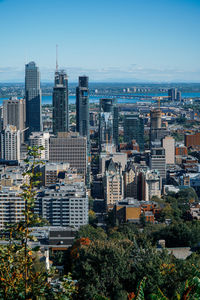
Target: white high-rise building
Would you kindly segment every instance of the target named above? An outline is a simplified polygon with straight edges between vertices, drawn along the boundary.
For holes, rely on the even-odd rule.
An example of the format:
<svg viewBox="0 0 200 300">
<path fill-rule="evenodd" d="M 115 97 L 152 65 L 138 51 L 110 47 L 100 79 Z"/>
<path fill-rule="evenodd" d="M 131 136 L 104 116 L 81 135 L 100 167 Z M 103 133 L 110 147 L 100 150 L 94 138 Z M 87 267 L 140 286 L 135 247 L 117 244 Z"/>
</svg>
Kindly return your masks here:
<svg viewBox="0 0 200 300">
<path fill-rule="evenodd" d="M 174 164 L 175 162 L 175 142 L 174 138 L 170 136 L 167 136 L 162 139 L 162 146 L 165 150 L 166 164 Z"/>
<path fill-rule="evenodd" d="M 41 159 L 48 160 L 49 160 L 49 144 L 50 134 L 47 132 L 32 132 L 30 136 L 29 137 L 29 142 L 30 146 L 43 146 L 44 148 L 44 150 L 41 150 Z"/>
<path fill-rule="evenodd" d="M 1 159 L 8 160 L 16 160 L 20 161 L 20 130 L 17 130 L 16 126 L 11 125 L 7 125 L 5 129 L 1 132 Z"/>
<path fill-rule="evenodd" d="M 146 183 L 145 190 L 146 193 L 145 198 L 146 201 L 150 201 L 153 196 L 161 197 L 161 181 L 159 173 L 157 170 L 149 170 L 146 172 L 145 179 Z"/>
</svg>

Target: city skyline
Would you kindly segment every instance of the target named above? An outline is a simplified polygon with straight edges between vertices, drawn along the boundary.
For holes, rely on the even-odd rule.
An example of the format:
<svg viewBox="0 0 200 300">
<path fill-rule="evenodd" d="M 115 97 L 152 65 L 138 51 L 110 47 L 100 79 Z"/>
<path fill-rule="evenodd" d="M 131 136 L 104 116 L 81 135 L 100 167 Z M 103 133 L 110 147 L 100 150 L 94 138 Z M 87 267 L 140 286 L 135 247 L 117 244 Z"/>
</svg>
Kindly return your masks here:
<svg viewBox="0 0 200 300">
<path fill-rule="evenodd" d="M 120 0 L 116 2 L 115 0 L 96 2 L 88 0 L 83 3 L 79 0 L 71 2 L 60 0 L 56 2 L 47 0 L 31 2 L 23 0 L 16 1 L 10 0 L 1 0 L 0 4 L 2 36 L 0 51 L 2 61 L 0 69 L 0 82 L 22 82 L 24 78 L 24 65 L 30 61 L 34 60 L 41 69 L 41 81 L 53 81 L 55 68 L 56 44 L 58 44 L 58 57 L 59 67 L 65 69 L 71 82 L 76 82 L 79 75 L 86 75 L 90 77 L 90 81 L 120 82 L 156 82 L 200 82 L 200 66 L 198 55 L 200 48 L 200 43 L 198 39 L 200 26 L 198 17 L 200 10 L 200 1 L 178 0 L 161 1 L 157 0 L 147 1 L 127 0 L 125 4 Z"/>
</svg>

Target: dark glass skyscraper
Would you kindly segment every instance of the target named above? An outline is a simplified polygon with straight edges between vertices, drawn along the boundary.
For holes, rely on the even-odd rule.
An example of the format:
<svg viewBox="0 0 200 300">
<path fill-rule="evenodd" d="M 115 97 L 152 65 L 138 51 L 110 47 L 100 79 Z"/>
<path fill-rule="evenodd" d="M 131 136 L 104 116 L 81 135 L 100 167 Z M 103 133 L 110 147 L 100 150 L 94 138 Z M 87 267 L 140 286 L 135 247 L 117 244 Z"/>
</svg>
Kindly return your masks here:
<svg viewBox="0 0 200 300">
<path fill-rule="evenodd" d="M 79 84 L 77 88 L 76 89 L 76 129 L 78 133 L 82 136 L 86 136 L 89 144 L 90 137 L 89 120 L 89 96 L 88 81 L 88 77 L 86 76 L 83 76 L 79 77 Z"/>
<path fill-rule="evenodd" d="M 168 90 L 168 99 L 171 101 L 176 101 L 177 99 L 177 88 L 172 88 Z"/>
<path fill-rule="evenodd" d="M 138 116 L 134 115 L 125 115 L 124 118 L 124 142 L 129 142 L 132 140 L 136 140 L 140 148 L 140 152 L 144 150 L 144 123 L 143 119 Z"/>
<path fill-rule="evenodd" d="M 88 162 L 87 169 L 86 182 L 88 189 L 90 186 L 90 138 L 90 134 L 89 113 L 89 91 L 88 84 L 89 78 L 86 76 L 80 76 L 79 79 L 79 84 L 77 88 L 76 89 L 76 128 L 77 132 L 79 132 L 80 136 L 84 136 L 87 137 L 87 148 Z"/>
<path fill-rule="evenodd" d="M 53 90 L 53 133 L 56 134 L 59 132 L 65 132 L 69 131 L 69 117 L 68 96 L 68 80 L 67 75 L 65 71 L 61 70 L 62 71 L 56 71 L 55 74 L 55 82 Z"/>
<path fill-rule="evenodd" d="M 41 99 L 40 78 L 40 74 L 39 69 L 36 65 L 35 62 L 31 62 L 25 65 L 25 87 L 26 109 L 26 127 L 28 127 L 28 129 L 26 132 L 27 139 L 31 132 L 40 131 L 42 130 L 41 108 Z"/>
</svg>

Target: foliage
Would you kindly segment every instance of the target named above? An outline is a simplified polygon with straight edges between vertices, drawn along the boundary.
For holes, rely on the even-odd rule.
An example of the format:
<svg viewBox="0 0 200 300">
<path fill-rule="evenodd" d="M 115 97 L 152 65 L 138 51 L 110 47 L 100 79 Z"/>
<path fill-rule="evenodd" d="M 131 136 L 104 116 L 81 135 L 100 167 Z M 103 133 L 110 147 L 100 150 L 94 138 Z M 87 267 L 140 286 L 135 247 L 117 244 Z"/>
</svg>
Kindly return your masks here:
<svg viewBox="0 0 200 300">
<path fill-rule="evenodd" d="M 161 212 L 156 218 L 159 222 L 163 222 L 166 220 L 164 219 L 169 219 L 173 222 L 176 221 L 180 222 L 183 220 L 188 220 L 188 214 L 190 203 L 194 202 L 198 200 L 198 196 L 193 188 L 187 188 L 182 190 L 181 190 L 177 193 L 176 194 L 171 192 L 164 196 L 164 197 L 163 201 L 155 201 L 158 203 L 164 205 L 164 207 L 161 211 Z"/>
<path fill-rule="evenodd" d="M 92 240 L 103 240 L 107 238 L 107 236 L 103 229 L 98 227 L 99 228 L 94 228 L 93 226 L 89 225 L 85 225 L 81 227 L 76 236 L 76 239 L 78 239 L 83 237 L 88 238 Z"/>
<path fill-rule="evenodd" d="M 173 132 L 172 135 L 174 137 L 175 141 L 179 142 L 184 140 L 184 135 L 180 133 L 176 132 Z"/>
<path fill-rule="evenodd" d="M 79 250 L 79 256 L 74 258 L 73 265 L 72 274 L 78 281 L 78 290 L 79 292 L 78 297 L 81 299 L 92 299 L 98 295 L 102 295 L 108 297 L 112 299 L 122 299 L 115 296 L 121 293 L 126 293 L 123 289 L 123 285 L 129 275 L 130 270 L 129 255 L 129 251 L 132 244 L 130 241 L 125 240 L 123 241 L 98 241 L 92 242 L 87 245 L 82 245 Z"/>
<path fill-rule="evenodd" d="M 184 247 L 193 246 L 199 242 L 200 242 L 200 223 L 197 221 L 194 221 L 190 222 L 181 222 L 173 223 L 168 226 L 165 226 L 154 232 L 153 233 L 153 238 L 155 242 L 163 238 L 166 242 L 166 246 L 169 247 Z"/>
<path fill-rule="evenodd" d="M 0 299 L 47 299 L 48 297 L 51 299 L 70 299 L 75 290 L 75 285 L 70 276 L 67 277 L 58 284 L 57 288 L 53 287 L 54 272 L 49 273 L 39 259 L 39 247 L 31 249 L 30 242 L 36 240 L 32 234 L 31 228 L 35 223 L 40 224 L 41 221 L 38 216 L 34 215 L 33 210 L 35 198 L 39 181 L 40 173 L 36 173 L 36 167 L 42 163 L 39 159 L 39 152 L 44 149 L 41 147 L 28 147 L 27 157 L 25 161 L 26 165 L 25 170 L 23 174 L 25 182 L 21 188 L 22 190 L 21 196 L 24 200 L 25 208 L 23 212 L 25 218 L 21 222 L 8 226 L 6 229 L 9 234 L 9 242 L 3 246 L 0 246 Z"/>
<path fill-rule="evenodd" d="M 97 226 L 98 220 L 94 211 L 90 209 L 89 212 L 88 216 L 89 214 L 89 224 L 93 226 Z"/>
<path fill-rule="evenodd" d="M 80 228 L 79 238 L 74 243 L 71 249 L 71 270 L 73 278 L 77 280 L 78 286 L 78 290 L 77 299 L 102 299 L 111 300 L 120 299 L 124 300 L 137 299 L 150 299 L 150 294 L 154 294 L 155 299 L 166 299 L 175 299 L 177 293 L 181 295 L 181 289 L 187 279 L 189 283 L 195 276 L 198 277 L 194 270 L 193 264 L 200 270 L 200 255 L 194 254 L 184 261 L 177 259 L 166 250 L 159 250 L 152 246 L 165 230 L 176 230 L 177 240 L 174 238 L 173 242 L 181 242 L 182 239 L 187 242 L 192 239 L 195 240 L 195 235 L 198 236 L 200 231 L 198 222 L 173 223 L 168 226 L 161 224 L 146 224 L 145 228 L 141 229 L 138 225 L 130 224 L 125 224 L 113 227 L 108 229 L 107 234 L 98 228 L 87 226 L 84 229 Z M 188 235 L 188 229 L 182 228 L 183 224 L 190 229 Z M 147 279 L 143 281 L 144 275 Z M 180 233 L 177 232 L 180 226 Z M 137 283 L 142 281 L 142 285 Z M 172 242 L 169 238 L 168 242 Z"/>
</svg>

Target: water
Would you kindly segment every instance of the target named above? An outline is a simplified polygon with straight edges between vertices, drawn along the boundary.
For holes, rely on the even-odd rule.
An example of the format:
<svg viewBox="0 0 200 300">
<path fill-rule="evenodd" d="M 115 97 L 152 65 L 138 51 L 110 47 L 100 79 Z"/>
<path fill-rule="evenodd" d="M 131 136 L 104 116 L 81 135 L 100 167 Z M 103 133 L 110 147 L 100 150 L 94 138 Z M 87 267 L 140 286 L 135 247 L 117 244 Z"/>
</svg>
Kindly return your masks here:
<svg viewBox="0 0 200 300">
<path fill-rule="evenodd" d="M 146 100 L 142 100 L 134 94 L 125 94 L 126 96 L 135 97 L 135 99 L 127 99 L 116 97 L 118 101 L 118 103 L 135 103 L 139 101 L 143 102 L 147 101 L 148 102 L 155 101 L 148 98 Z M 182 93 L 182 98 L 189 98 L 200 97 L 200 93 Z M 52 96 L 42 96 L 42 104 L 52 104 Z M 105 97 L 106 99 L 106 96 L 90 96 L 90 103 L 99 103 L 99 99 Z M 148 96 L 157 97 L 168 96 L 167 93 L 161 93 L 159 94 L 141 94 L 138 96 L 144 96 L 144 97 Z M 75 104 L 76 100 L 76 96 L 69 96 L 69 103 L 71 104 Z"/>
<path fill-rule="evenodd" d="M 148 102 L 154 101 L 148 98 L 146 100 L 142 99 L 142 100 L 134 94 L 124 94 L 124 95 L 132 97 L 135 97 L 132 99 L 126 99 L 118 97 L 116 97 L 118 101 L 118 103 L 135 103 L 140 101 L 143 102 L 147 101 Z M 200 93 L 182 93 L 182 98 L 190 98 L 199 97 L 200 99 Z M 42 96 L 42 103 L 43 105 L 48 104 L 52 104 L 52 96 Z M 167 93 L 158 93 L 156 94 L 139 94 L 140 98 L 142 96 L 144 96 L 144 98 L 150 96 L 156 97 L 163 96 L 167 96 Z M 103 96 L 99 95 L 101 96 L 91 96 L 90 99 L 90 103 L 99 103 L 99 99 L 105 97 L 105 98 L 108 96 Z M 69 95 L 69 103 L 71 104 L 75 104 L 76 100 L 76 96 Z M 2 104 L 4 99 L 8 99 L 9 98 L 4 98 L 3 100 L 1 97 L 0 101 L 0 105 Z"/>
</svg>

